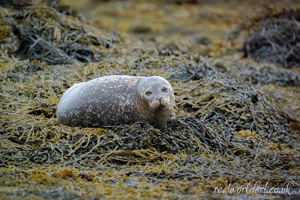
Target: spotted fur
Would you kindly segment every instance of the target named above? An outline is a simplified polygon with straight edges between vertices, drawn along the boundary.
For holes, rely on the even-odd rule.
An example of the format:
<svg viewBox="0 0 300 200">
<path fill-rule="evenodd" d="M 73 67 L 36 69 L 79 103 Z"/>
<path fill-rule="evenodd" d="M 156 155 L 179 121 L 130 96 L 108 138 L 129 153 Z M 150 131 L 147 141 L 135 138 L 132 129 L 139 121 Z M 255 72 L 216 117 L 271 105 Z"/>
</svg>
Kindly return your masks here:
<svg viewBox="0 0 300 200">
<path fill-rule="evenodd" d="M 56 114 L 59 123 L 64 125 L 86 127 L 100 127 L 124 124 L 131 124 L 135 122 L 146 122 L 158 128 L 163 128 L 166 124 L 171 114 L 171 110 L 175 103 L 173 90 L 168 81 L 161 77 L 156 76 L 150 77 L 145 77 L 123 76 L 116 75 L 112 76 L 107 76 L 91 80 L 91 81 L 80 83 L 73 86 L 65 92 L 59 103 Z"/>
</svg>

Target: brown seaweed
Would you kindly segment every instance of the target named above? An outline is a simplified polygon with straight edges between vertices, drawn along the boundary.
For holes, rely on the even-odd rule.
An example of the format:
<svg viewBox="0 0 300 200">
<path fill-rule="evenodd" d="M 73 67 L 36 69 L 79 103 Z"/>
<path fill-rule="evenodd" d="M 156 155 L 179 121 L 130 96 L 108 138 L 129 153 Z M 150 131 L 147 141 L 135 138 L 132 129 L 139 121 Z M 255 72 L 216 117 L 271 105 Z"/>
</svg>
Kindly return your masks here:
<svg viewBox="0 0 300 200">
<path fill-rule="evenodd" d="M 279 90 L 277 86 L 266 85 L 261 89 L 260 84 L 278 83 L 284 85 L 298 85 L 298 74 L 289 69 L 278 68 L 274 65 L 256 63 L 248 59 L 240 58 L 233 60 L 226 58 L 204 58 L 195 53 L 165 48 L 167 45 L 142 40 L 137 36 L 107 32 L 85 25 L 79 20 L 63 14 L 50 7 L 32 6 L 17 20 L 15 26 L 26 28 L 31 24 L 31 28 L 24 31 L 27 35 L 33 32 L 42 39 L 32 38 L 40 44 L 32 47 L 35 52 L 43 42 L 58 48 L 61 42 L 64 59 L 70 57 L 76 61 L 72 64 L 51 65 L 39 60 L 22 59 L 9 52 L 0 52 L 0 186 L 0 198 L 24 199 L 24 195 L 30 198 L 114 199 L 153 198 L 187 199 L 202 198 L 225 198 L 214 193 L 214 188 L 228 186 L 245 187 L 250 183 L 260 182 L 262 185 L 268 183 L 270 187 L 284 187 L 299 188 L 300 161 L 299 134 L 299 109 L 298 94 Z M 176 107 L 165 129 L 159 130 L 145 123 L 97 128 L 87 128 L 69 127 L 58 124 L 55 114 L 56 108 L 63 93 L 74 84 L 99 77 L 114 74 L 139 75 L 144 76 L 157 75 L 168 79 L 175 91 Z M 36 20 L 42 22 L 47 19 L 59 24 L 65 28 L 65 35 L 71 32 L 84 33 L 76 40 L 91 48 L 96 62 L 80 63 L 66 52 L 63 36 L 58 41 L 58 46 L 53 45 L 50 32 L 39 31 Z M 40 16 L 39 11 L 45 11 L 46 15 L 54 14 L 55 18 Z M 62 61 L 61 57 L 56 60 L 44 53 L 49 61 Z M 76 43 L 73 34 L 68 41 Z M 259 72 L 269 76 L 256 76 Z M 14 23 L 4 25 L 11 27 Z M 89 54 L 78 54 L 85 57 Z M 10 33 L 4 37 L 11 37 Z"/>
<path fill-rule="evenodd" d="M 242 50 L 244 54 L 244 57 L 251 58 L 265 62 L 272 62 L 287 68 L 292 68 L 300 65 L 300 57 L 299 59 L 300 51 L 299 47 L 300 41 L 300 32 L 299 28 L 300 16 L 300 9 L 296 7 L 291 8 L 287 7 L 266 6 L 265 11 L 249 19 L 243 23 L 232 33 L 231 38 L 235 37 L 245 31 L 247 31 L 248 35 L 243 45 Z"/>
</svg>

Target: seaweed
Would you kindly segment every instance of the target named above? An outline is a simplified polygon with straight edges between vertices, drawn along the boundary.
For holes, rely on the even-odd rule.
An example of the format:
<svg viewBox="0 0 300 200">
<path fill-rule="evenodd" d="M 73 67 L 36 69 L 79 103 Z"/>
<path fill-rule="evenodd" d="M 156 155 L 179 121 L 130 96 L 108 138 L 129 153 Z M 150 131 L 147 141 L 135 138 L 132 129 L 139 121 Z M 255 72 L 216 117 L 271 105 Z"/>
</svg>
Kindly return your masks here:
<svg viewBox="0 0 300 200">
<path fill-rule="evenodd" d="M 252 18 L 248 19 L 239 26 L 231 35 L 231 39 L 235 38 L 242 32 L 247 31 L 248 34 L 243 44 L 242 51 L 244 53 L 244 57 L 251 58 L 265 62 L 271 62 L 287 68 L 292 68 L 300 64 L 299 52 L 300 52 L 299 46 L 300 40 L 299 22 L 300 18 L 300 9 L 296 7 L 265 6 L 263 11 Z"/>
<path fill-rule="evenodd" d="M 50 64 L 68 64 L 76 62 L 74 61 L 86 62 L 90 62 L 99 60 L 99 56 L 95 58 L 95 52 L 99 53 L 107 48 L 113 48 L 118 38 L 112 35 L 109 38 L 108 34 L 104 40 L 105 33 L 86 24 L 77 17 L 70 15 L 66 15 L 60 12 L 56 9 L 50 6 L 44 5 L 40 6 L 36 5 L 26 6 L 25 10 L 18 11 L 13 15 L 3 18 L 12 20 L 9 24 L 13 35 L 8 36 L 4 36 L 5 40 L 11 43 L 6 42 L 5 46 L 13 55 L 21 57 L 23 59 L 38 60 Z M 12 44 L 11 41 L 17 41 Z"/>
<path fill-rule="evenodd" d="M 190 180 L 194 178 L 209 177 L 213 180 L 218 179 L 222 174 L 219 168 L 226 169 L 226 173 L 242 178 L 247 170 L 260 169 L 274 170 L 278 168 L 286 170 L 294 169 L 299 161 L 299 152 L 293 149 L 298 137 L 291 133 L 289 124 L 285 118 L 278 113 L 266 96 L 245 83 L 228 76 L 222 75 L 215 71 L 216 67 L 204 58 L 199 58 L 198 65 L 193 65 L 193 60 L 187 62 L 179 68 L 175 74 L 170 76 L 177 81 L 170 81 L 175 89 L 176 100 L 178 108 L 163 130 L 156 129 L 147 124 L 139 123 L 114 127 L 92 128 L 75 128 L 58 125 L 54 114 L 58 100 L 57 95 L 61 96 L 68 87 L 64 86 L 65 76 L 56 76 L 65 73 L 70 80 L 77 80 L 81 77 L 87 77 L 91 79 L 99 73 L 103 73 L 106 62 L 99 63 L 103 67 L 99 69 L 98 64 L 90 64 L 84 68 L 77 66 L 84 72 L 83 76 L 75 76 L 66 72 L 67 68 L 46 67 L 43 71 L 28 72 L 26 80 L 16 78 L 14 82 L 2 81 L 2 94 L 11 94 L 14 99 L 5 101 L 2 108 L 5 114 L 1 116 L 2 121 L 1 136 L 1 167 L 7 167 L 11 166 L 20 167 L 37 165 L 48 166 L 66 166 L 78 168 L 83 167 L 93 168 L 107 165 L 116 167 L 126 165 L 146 165 L 150 163 L 154 167 L 160 162 L 173 162 L 182 167 L 194 166 L 198 167 L 205 166 L 214 171 L 212 174 L 207 172 L 205 168 L 182 171 L 179 167 L 170 172 L 166 167 L 158 177 L 163 178 L 186 178 Z M 14 68 L 2 73 L 1 78 L 17 72 L 22 73 L 26 72 L 16 63 Z M 157 170 L 149 170 L 145 173 L 139 172 L 134 174 L 147 177 L 157 177 Z M 25 86 L 33 90 L 20 93 L 23 82 L 30 83 Z M 236 161 L 238 168 L 229 168 L 232 159 Z M 42 74 L 47 80 L 38 78 Z M 29 107 L 23 102 L 31 102 Z M 221 154 L 219 162 L 215 159 Z M 124 66 L 115 65 L 117 69 Z M 194 79 L 186 79 L 192 75 Z M 18 98 L 24 99 L 17 103 Z M 55 76 L 56 82 L 51 81 Z M 33 95 L 39 91 L 39 95 Z M 12 82 L 13 88 L 9 87 Z M 267 175 L 263 180 L 267 180 Z"/>
<path fill-rule="evenodd" d="M 0 186 L 0 198 L 24 199 L 24 195 L 30 198 L 114 199 L 151 198 L 189 199 L 200 198 L 227 198 L 214 192 L 216 187 L 226 187 L 229 183 L 234 187 L 245 187 L 256 182 L 273 187 L 290 187 L 296 191 L 300 187 L 299 176 L 300 172 L 299 123 L 299 95 L 296 87 L 290 91 L 278 86 L 299 86 L 299 76 L 295 68 L 287 70 L 272 64 L 261 64 L 238 56 L 234 58 L 211 58 L 203 57 L 196 53 L 168 48 L 158 40 L 143 40 L 141 35 L 116 34 L 113 30 L 106 32 L 85 24 L 77 18 L 64 14 L 49 6 L 40 6 L 32 5 L 25 9 L 26 13 L 19 13 L 12 23 L 4 24 L 9 32 L 2 38 L 8 38 L 13 34 L 19 38 L 25 33 L 25 38 L 34 32 L 32 36 L 36 45 L 26 41 L 21 43 L 33 51 L 32 56 L 40 56 L 37 51 L 45 41 L 49 43 L 44 49 L 52 46 L 63 51 L 64 58 L 71 58 L 71 64 L 49 65 L 49 62 L 62 62 L 62 57 L 54 58 L 45 52 L 45 60 L 34 60 L 28 53 L 25 60 L 13 52 L 0 52 Z M 96 128 L 69 127 L 58 124 L 55 114 L 56 108 L 63 93 L 74 84 L 112 74 L 142 76 L 161 76 L 167 79 L 175 90 L 176 106 L 166 127 L 160 130 L 144 123 Z M 67 34 L 74 31 L 76 34 L 67 36 L 62 34 L 55 47 L 51 31 L 39 30 L 37 25 L 47 28 L 43 22 L 47 19 L 65 28 L 61 33 Z M 12 28 L 24 27 L 24 31 L 16 35 Z M 77 61 L 92 56 L 96 62 Z M 210 46 L 217 49 L 223 45 L 214 41 Z M 79 51 L 81 46 L 92 50 L 93 54 L 89 50 Z M 66 45 L 65 41 L 71 42 L 67 49 L 61 45 Z M 81 34 L 78 40 L 74 38 L 77 33 Z"/>
</svg>

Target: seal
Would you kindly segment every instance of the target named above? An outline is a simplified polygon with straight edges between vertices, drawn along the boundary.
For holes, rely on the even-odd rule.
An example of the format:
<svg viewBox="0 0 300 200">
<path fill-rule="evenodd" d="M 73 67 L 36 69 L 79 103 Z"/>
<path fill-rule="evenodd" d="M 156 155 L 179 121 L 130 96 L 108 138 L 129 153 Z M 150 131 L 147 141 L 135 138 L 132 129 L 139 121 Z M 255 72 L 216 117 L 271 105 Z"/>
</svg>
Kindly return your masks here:
<svg viewBox="0 0 300 200">
<path fill-rule="evenodd" d="M 94 79 L 90 81 L 77 84 L 68 89 L 63 95 L 57 107 L 56 115 L 59 123 L 65 125 L 77 127 L 101 127 L 124 124 L 131 124 L 137 122 L 146 122 L 160 129 L 164 127 L 170 117 L 172 108 L 175 104 L 174 92 L 169 82 L 160 76 L 145 77 L 118 75 L 114 75 L 112 76 L 106 76 Z"/>
</svg>

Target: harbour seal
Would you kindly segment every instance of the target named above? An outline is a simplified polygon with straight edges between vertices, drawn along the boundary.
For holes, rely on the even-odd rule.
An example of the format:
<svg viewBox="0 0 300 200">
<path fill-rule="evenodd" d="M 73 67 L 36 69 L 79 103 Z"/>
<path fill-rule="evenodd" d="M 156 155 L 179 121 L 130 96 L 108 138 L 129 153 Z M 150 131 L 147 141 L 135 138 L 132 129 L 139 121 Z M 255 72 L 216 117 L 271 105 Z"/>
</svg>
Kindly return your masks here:
<svg viewBox="0 0 300 200">
<path fill-rule="evenodd" d="M 124 124 L 131 124 L 137 122 L 146 122 L 160 129 L 165 126 L 171 114 L 172 108 L 175 104 L 174 92 L 169 82 L 163 78 L 158 76 L 146 77 L 142 77 L 119 75 L 114 75 L 97 78 L 87 82 L 76 84 L 67 90 L 63 95 L 58 105 L 56 115 L 59 123 L 65 125 L 77 127 L 101 127 Z"/>
</svg>

